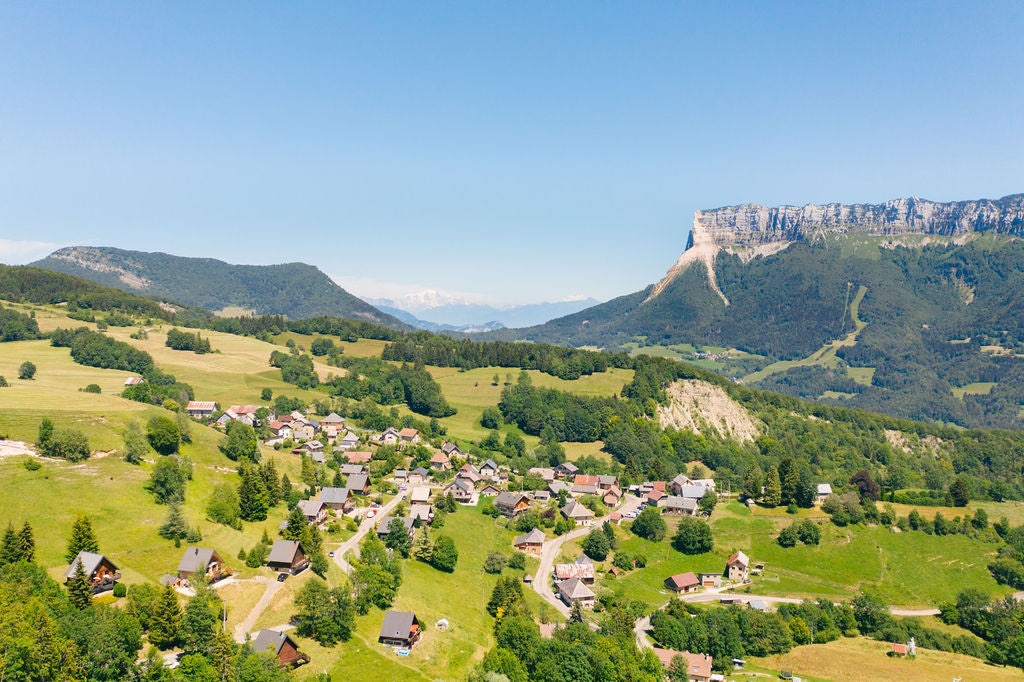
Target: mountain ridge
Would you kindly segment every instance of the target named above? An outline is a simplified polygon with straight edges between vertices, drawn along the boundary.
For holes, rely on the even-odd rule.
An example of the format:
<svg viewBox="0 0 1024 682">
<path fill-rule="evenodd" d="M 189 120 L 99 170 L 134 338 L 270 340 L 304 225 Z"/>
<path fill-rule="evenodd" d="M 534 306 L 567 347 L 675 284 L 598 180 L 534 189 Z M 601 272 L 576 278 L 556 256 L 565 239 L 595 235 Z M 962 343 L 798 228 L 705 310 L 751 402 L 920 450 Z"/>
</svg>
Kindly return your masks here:
<svg viewBox="0 0 1024 682">
<path fill-rule="evenodd" d="M 72 275 L 134 293 L 164 296 L 216 312 L 233 306 L 258 314 L 278 314 L 293 318 L 333 316 L 364 320 L 406 330 L 409 326 L 347 292 L 316 267 L 301 262 L 270 265 L 238 265 L 211 258 L 193 258 L 158 252 L 131 251 L 112 247 L 72 246 L 59 249 L 31 265 Z"/>
</svg>

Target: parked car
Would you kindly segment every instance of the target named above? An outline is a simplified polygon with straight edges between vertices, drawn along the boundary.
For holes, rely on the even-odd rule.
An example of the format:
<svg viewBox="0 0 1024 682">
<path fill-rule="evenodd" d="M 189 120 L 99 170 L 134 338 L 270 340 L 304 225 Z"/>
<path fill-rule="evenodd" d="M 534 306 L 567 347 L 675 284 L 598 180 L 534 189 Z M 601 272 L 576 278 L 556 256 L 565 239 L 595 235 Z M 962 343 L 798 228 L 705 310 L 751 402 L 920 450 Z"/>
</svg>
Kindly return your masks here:
<svg viewBox="0 0 1024 682">
<path fill-rule="evenodd" d="M 332 550 L 328 552 L 329 556 L 330 557 L 334 558 L 334 551 Z"/>
<path fill-rule="evenodd" d="M 277 579 L 278 582 L 284 582 L 288 577 L 288 573 L 279 573 Z"/>
</svg>

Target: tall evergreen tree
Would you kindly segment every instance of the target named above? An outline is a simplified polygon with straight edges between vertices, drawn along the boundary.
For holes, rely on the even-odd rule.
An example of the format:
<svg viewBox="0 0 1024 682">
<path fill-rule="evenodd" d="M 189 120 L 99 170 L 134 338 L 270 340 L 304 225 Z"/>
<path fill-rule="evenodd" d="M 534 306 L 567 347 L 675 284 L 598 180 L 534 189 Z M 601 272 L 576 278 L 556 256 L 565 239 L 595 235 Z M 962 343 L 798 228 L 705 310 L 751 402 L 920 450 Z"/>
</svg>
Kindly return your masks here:
<svg viewBox="0 0 1024 682">
<path fill-rule="evenodd" d="M 262 480 L 267 496 L 267 502 L 269 507 L 275 506 L 282 500 L 281 491 L 281 480 L 276 465 L 272 459 L 264 463 L 260 468 L 260 472 Z"/>
<path fill-rule="evenodd" d="M 234 682 L 236 678 L 234 674 L 234 660 L 236 653 L 236 646 L 231 637 L 226 631 L 219 629 L 216 633 L 210 648 L 209 659 L 216 672 L 216 679 L 220 682 Z"/>
<path fill-rule="evenodd" d="M 18 535 L 18 541 L 19 557 L 21 561 L 34 562 L 35 545 L 33 529 L 29 523 L 25 521 Z"/>
<path fill-rule="evenodd" d="M 18 536 L 10 522 L 3 536 L 2 544 L 0 542 L 0 566 L 17 562 L 20 558 L 20 550 L 18 542 Z"/>
<path fill-rule="evenodd" d="M 159 534 L 166 539 L 175 540 L 181 540 L 187 537 L 189 530 L 188 523 L 184 513 L 180 505 L 176 502 L 172 502 L 169 506 L 166 520 L 159 530 Z"/>
<path fill-rule="evenodd" d="M 763 501 L 764 505 L 770 507 L 775 507 L 781 504 L 782 496 L 781 483 L 778 471 L 774 466 L 769 469 L 766 479 Z"/>
<path fill-rule="evenodd" d="M 92 526 L 90 519 L 86 516 L 80 515 L 73 524 L 65 555 L 65 559 L 69 564 L 81 551 L 96 552 L 100 550 Z"/>
<path fill-rule="evenodd" d="M 748 498 L 757 500 L 761 495 L 761 488 L 763 484 L 763 472 L 756 464 L 752 464 L 747 470 L 744 476 L 742 492 Z"/>
<path fill-rule="evenodd" d="M 266 492 L 263 486 L 262 477 L 258 476 L 248 464 L 242 464 L 242 478 L 238 492 L 240 512 L 240 516 L 243 520 L 252 522 L 266 520 L 268 507 L 266 499 Z"/>
<path fill-rule="evenodd" d="M 191 597 L 186 605 L 180 628 L 182 646 L 186 654 L 198 654 L 205 655 L 211 650 L 218 624 L 221 600 L 212 590 L 205 586 L 198 590 L 195 596 Z"/>
<path fill-rule="evenodd" d="M 416 531 L 412 549 L 412 555 L 418 560 L 428 564 L 431 560 L 433 549 L 433 543 L 429 535 L 429 531 L 427 526 L 423 525 Z"/>
<path fill-rule="evenodd" d="M 85 572 L 81 561 L 77 561 L 75 565 L 75 571 L 71 579 L 67 584 L 68 597 L 71 604 L 81 611 L 91 606 L 92 595 L 92 591 L 89 579 Z"/>
<path fill-rule="evenodd" d="M 149 642 L 158 648 L 165 649 L 174 647 L 179 641 L 179 629 L 182 617 L 182 612 L 175 593 L 170 585 L 166 585 L 163 591 L 158 598 L 150 624 L 149 631 Z"/>
<path fill-rule="evenodd" d="M 800 483 L 800 474 L 795 459 L 790 456 L 786 456 L 780 462 L 778 471 L 781 489 L 781 504 L 787 505 L 797 501 L 797 497 Z"/>
<path fill-rule="evenodd" d="M 288 540 L 301 540 L 307 524 L 307 518 L 299 508 L 295 506 L 288 515 L 286 528 L 282 532 L 282 536 Z"/>
</svg>

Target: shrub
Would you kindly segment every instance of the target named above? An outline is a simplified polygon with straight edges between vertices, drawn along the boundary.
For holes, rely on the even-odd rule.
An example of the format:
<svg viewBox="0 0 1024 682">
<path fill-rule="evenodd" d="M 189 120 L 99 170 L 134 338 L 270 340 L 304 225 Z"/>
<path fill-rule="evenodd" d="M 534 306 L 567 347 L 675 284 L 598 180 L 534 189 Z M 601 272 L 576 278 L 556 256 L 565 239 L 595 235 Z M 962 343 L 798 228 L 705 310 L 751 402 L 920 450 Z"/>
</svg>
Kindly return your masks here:
<svg viewBox="0 0 1024 682">
<path fill-rule="evenodd" d="M 79 431 L 72 429 L 63 429 L 55 429 L 40 445 L 41 453 L 45 456 L 64 459 L 71 462 L 77 462 L 88 458 L 90 454 L 89 444 L 85 435 Z"/>
<path fill-rule="evenodd" d="M 115 583 L 113 590 L 113 596 L 116 598 L 124 598 L 127 594 L 127 590 L 126 586 L 122 583 Z"/>
<path fill-rule="evenodd" d="M 596 561 L 604 561 L 610 550 L 610 543 L 606 534 L 600 529 L 594 528 L 584 540 L 582 544 L 583 551 L 589 556 Z"/>
<path fill-rule="evenodd" d="M 818 545 L 820 540 L 821 534 L 820 528 L 817 524 L 809 520 L 804 520 L 796 525 L 796 532 L 801 542 L 807 545 Z"/>
<path fill-rule="evenodd" d="M 631 526 L 632 532 L 637 535 L 653 542 L 660 542 L 665 536 L 667 529 L 665 522 L 661 515 L 655 507 L 647 507 L 641 512 L 633 522 Z"/>
<path fill-rule="evenodd" d="M 690 517 L 682 517 L 676 534 L 671 541 L 674 548 L 682 553 L 691 555 L 709 552 L 713 547 L 713 539 L 710 527 L 705 521 Z"/>
<path fill-rule="evenodd" d="M 99 385 L 94 383 L 91 383 L 81 390 L 84 392 L 96 394 L 101 394 L 101 389 Z"/>
<path fill-rule="evenodd" d="M 164 415 L 154 415 L 147 424 L 147 435 L 151 446 L 160 454 L 167 455 L 177 452 L 180 444 L 180 431 L 174 420 Z"/>
<path fill-rule="evenodd" d="M 522 552 L 514 552 L 509 558 L 507 564 L 509 568 L 523 570 L 526 566 L 526 555 Z"/>
<path fill-rule="evenodd" d="M 490 553 L 485 560 L 484 565 L 484 572 L 491 574 L 497 574 L 502 572 L 507 562 L 507 558 L 503 553 L 495 551 Z"/>
<path fill-rule="evenodd" d="M 35 471 L 40 469 L 42 465 L 35 459 L 30 458 L 25 460 L 23 464 L 24 468 L 29 471 Z"/>
<path fill-rule="evenodd" d="M 18 378 L 24 380 L 29 380 L 33 379 L 36 372 L 36 366 L 31 361 L 26 361 L 20 364 Z"/>
<path fill-rule="evenodd" d="M 0 376 L 0 387 L 8 387 L 9 385 L 6 379 L 2 376 Z"/>
<path fill-rule="evenodd" d="M 795 546 L 798 540 L 797 534 L 795 528 L 791 525 L 780 532 L 777 538 L 778 544 L 783 547 L 788 548 Z"/>
</svg>

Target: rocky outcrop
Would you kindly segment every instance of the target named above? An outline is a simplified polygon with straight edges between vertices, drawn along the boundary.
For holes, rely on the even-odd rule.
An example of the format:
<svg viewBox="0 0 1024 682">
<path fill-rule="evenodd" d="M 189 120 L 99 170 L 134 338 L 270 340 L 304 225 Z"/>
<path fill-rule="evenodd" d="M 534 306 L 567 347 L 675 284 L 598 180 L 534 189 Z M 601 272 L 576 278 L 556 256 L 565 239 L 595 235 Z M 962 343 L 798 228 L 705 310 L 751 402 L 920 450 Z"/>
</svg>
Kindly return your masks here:
<svg viewBox="0 0 1024 682">
<path fill-rule="evenodd" d="M 720 250 L 737 253 L 746 258 L 778 252 L 794 241 L 854 233 L 885 236 L 896 236 L 910 234 L 961 236 L 974 232 L 991 232 L 997 234 L 1024 236 L 1024 193 L 993 200 L 938 202 L 915 198 L 891 200 L 881 204 L 835 204 L 768 207 L 755 204 L 745 204 L 695 212 L 693 224 L 686 249 L 666 275 L 654 288 L 648 300 L 658 295 L 677 274 L 696 261 L 707 268 L 709 285 L 728 305 L 728 301 L 714 280 L 713 260 Z"/>
<path fill-rule="evenodd" d="M 661 428 L 671 427 L 680 430 L 689 430 L 699 434 L 714 432 L 723 437 L 744 441 L 753 441 L 761 432 L 761 427 L 744 407 L 735 401 L 719 386 L 700 380 L 676 380 L 666 390 L 669 400 L 667 404 L 658 406 L 656 416 Z"/>
</svg>

